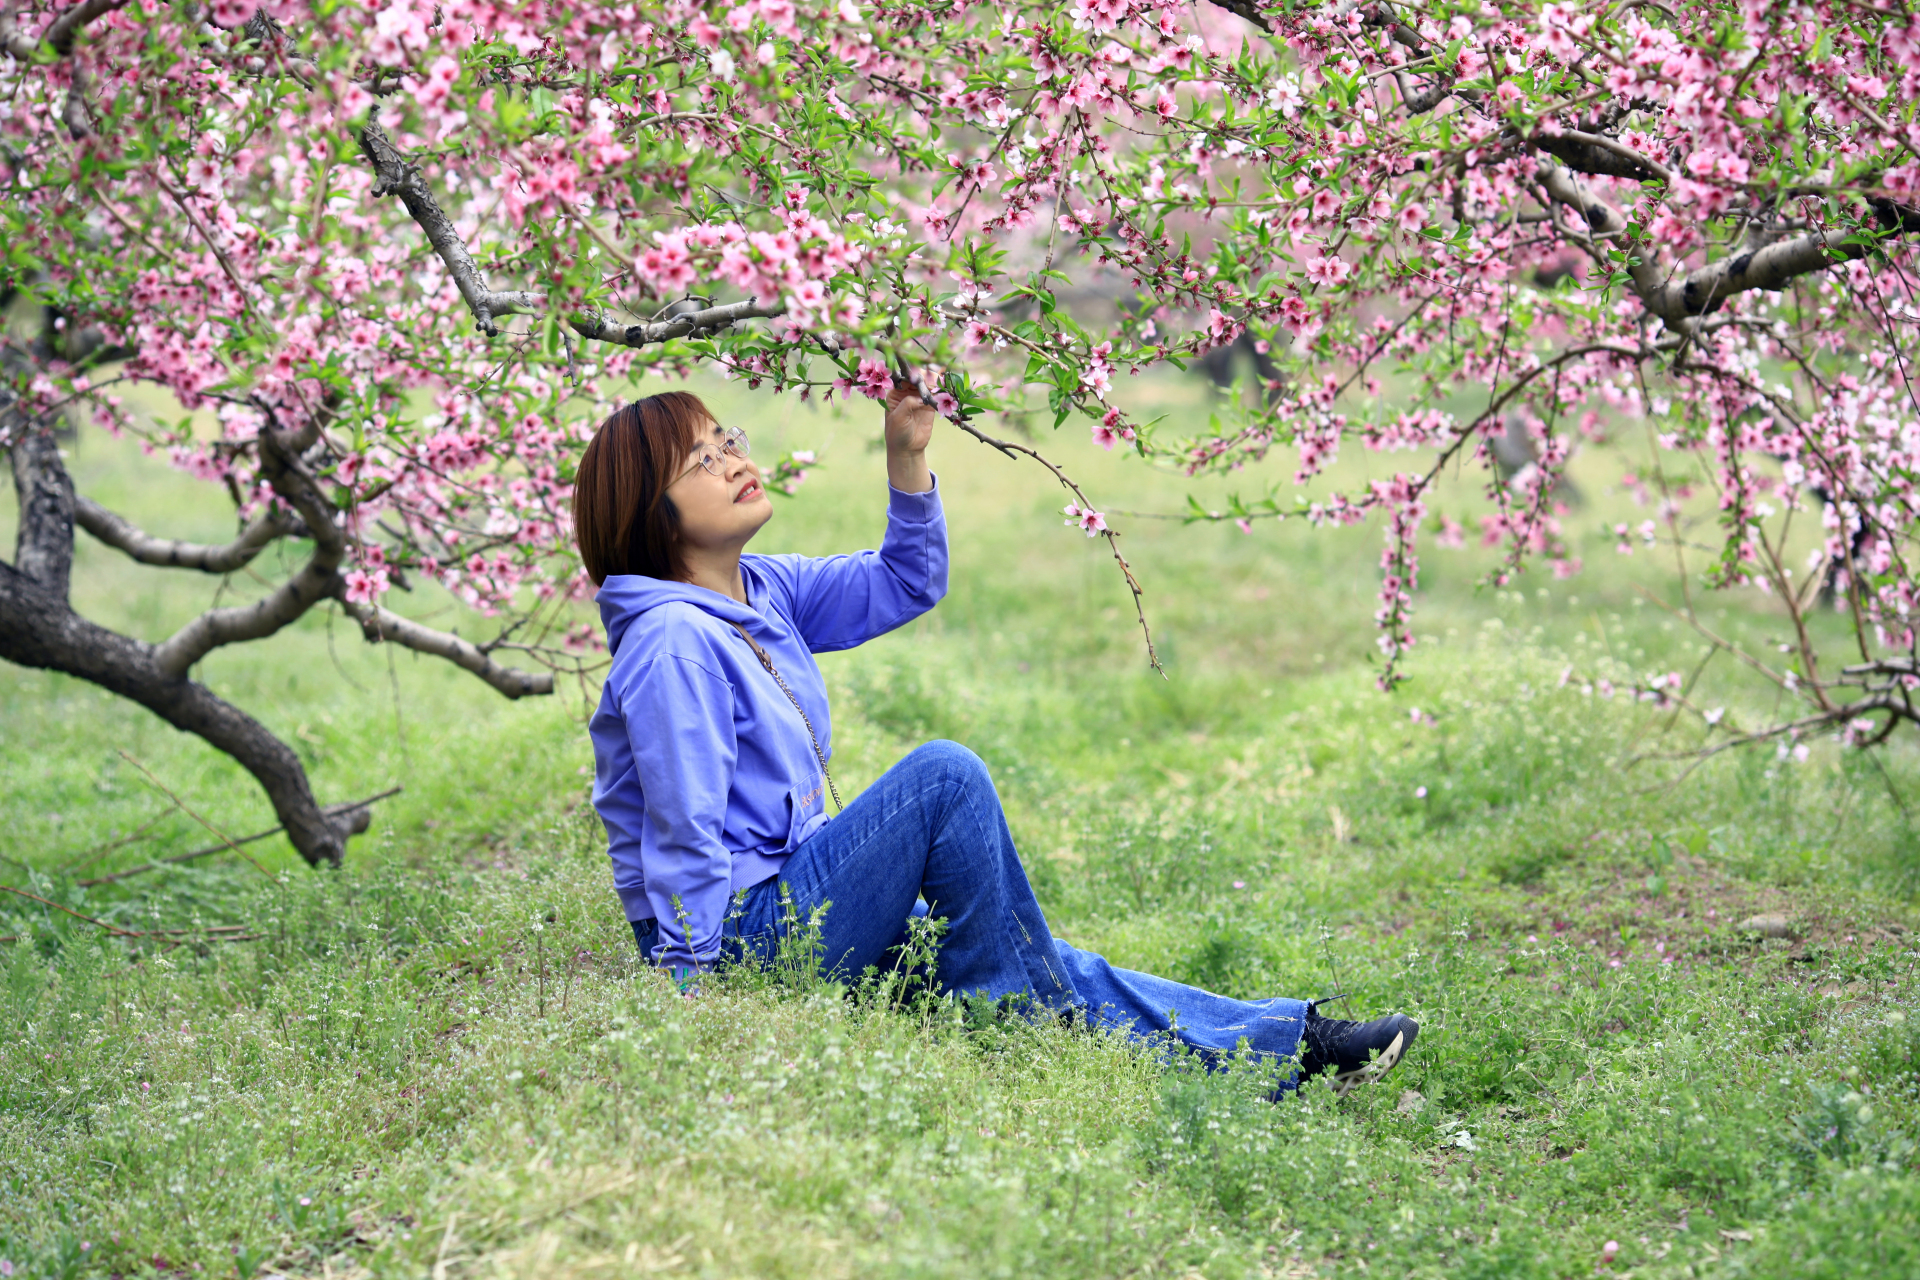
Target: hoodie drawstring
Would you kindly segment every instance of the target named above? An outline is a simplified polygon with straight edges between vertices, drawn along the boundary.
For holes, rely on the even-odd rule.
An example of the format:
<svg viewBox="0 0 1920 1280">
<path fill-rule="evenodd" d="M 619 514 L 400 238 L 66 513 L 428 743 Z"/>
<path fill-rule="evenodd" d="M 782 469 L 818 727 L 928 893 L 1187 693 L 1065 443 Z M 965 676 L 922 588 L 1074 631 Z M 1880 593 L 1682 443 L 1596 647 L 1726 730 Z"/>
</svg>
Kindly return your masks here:
<svg viewBox="0 0 1920 1280">
<path fill-rule="evenodd" d="M 820 765 L 837 812 L 844 809 L 818 740 L 810 721 L 796 697 L 776 669 L 769 654 L 751 636 L 740 623 L 731 623 L 748 644 L 761 664 L 772 677 L 800 716 L 807 730 L 816 759 Z"/>
</svg>

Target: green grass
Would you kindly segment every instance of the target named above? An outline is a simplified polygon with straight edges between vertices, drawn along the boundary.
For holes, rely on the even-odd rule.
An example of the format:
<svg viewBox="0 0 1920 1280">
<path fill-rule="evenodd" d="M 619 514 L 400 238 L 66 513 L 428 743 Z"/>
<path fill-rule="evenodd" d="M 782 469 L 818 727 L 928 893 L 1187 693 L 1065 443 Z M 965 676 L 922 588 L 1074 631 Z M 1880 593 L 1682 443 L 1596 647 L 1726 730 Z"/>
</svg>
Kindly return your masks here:
<svg viewBox="0 0 1920 1280">
<path fill-rule="evenodd" d="M 1418 1049 L 1387 1085 L 1337 1101 L 1321 1086 L 1275 1107 L 1252 1063 L 1224 1076 L 1058 1027 L 978 1027 L 884 990 L 850 996 L 783 972 L 737 974 L 694 1003 L 636 964 L 581 775 L 590 758 L 577 696 L 510 705 L 457 670 L 374 647 L 316 617 L 271 642 L 215 654 L 200 674 L 298 745 L 326 801 L 402 786 L 338 874 L 308 872 L 283 844 L 85 890 L 75 880 L 215 842 L 117 755 L 123 748 L 220 828 L 238 835 L 273 821 L 241 771 L 129 705 L 46 673 L 0 670 L 0 880 L 128 928 L 244 924 L 246 941 L 140 949 L 20 898 L 0 906 L 0 1000 L 0 1256 L 31 1276 L 1130 1275 L 1731 1276 L 1909 1274 L 1920 1268 L 1920 1033 L 1911 935 L 1920 853 L 1905 807 L 1920 802 L 1920 758 L 1902 741 L 1875 763 L 1819 743 L 1805 763 L 1753 751 L 1695 768 L 1653 757 L 1697 740 L 1654 708 L 1582 694 L 1566 670 L 1598 676 L 1691 666 L 1697 643 L 1630 588 L 1649 563 L 1614 559 L 1607 525 L 1636 516 L 1605 454 L 1579 462 L 1589 505 L 1569 521 L 1590 570 L 1572 581 L 1475 592 L 1491 553 L 1429 551 L 1414 682 L 1391 699 L 1373 692 L 1367 658 L 1377 530 L 1197 529 L 1121 519 L 1172 678 L 1145 671 L 1128 604 L 1103 548 L 1058 525 L 1051 483 L 958 439 L 935 446 L 956 551 L 952 593 L 934 614 L 891 638 L 823 661 L 835 700 L 836 773 L 849 796 L 920 740 L 951 736 L 987 758 L 1056 931 L 1117 961 L 1242 995 L 1347 992 L 1355 1015 L 1403 1009 L 1423 1023 Z M 760 447 L 824 446 L 826 465 L 766 533 L 767 548 L 815 552 L 872 544 L 884 520 L 881 462 L 864 423 L 717 390 Z M 88 433 L 73 463 L 82 488 L 171 536 L 221 536 L 220 496 Z M 220 583 L 135 568 L 82 541 L 75 602 L 98 619 L 152 639 L 209 602 Z M 1116 508 L 1178 510 L 1187 482 L 1067 447 L 1094 494 Z M 1783 626 L 1764 599 L 1716 598 L 1716 624 L 1763 644 Z M 1729 671 L 1703 677 L 1739 713 L 1770 707 Z M 1137 388 L 1177 415 L 1205 410 L 1192 383 Z M 1794 937 L 1759 940 L 1736 926 L 1760 911 L 1788 916 Z M 467 630 L 485 625 L 424 597 L 399 607 Z M 62 868 L 157 817 L 142 840 Z M 1442 505 L 1470 510 L 1468 483 Z"/>
</svg>

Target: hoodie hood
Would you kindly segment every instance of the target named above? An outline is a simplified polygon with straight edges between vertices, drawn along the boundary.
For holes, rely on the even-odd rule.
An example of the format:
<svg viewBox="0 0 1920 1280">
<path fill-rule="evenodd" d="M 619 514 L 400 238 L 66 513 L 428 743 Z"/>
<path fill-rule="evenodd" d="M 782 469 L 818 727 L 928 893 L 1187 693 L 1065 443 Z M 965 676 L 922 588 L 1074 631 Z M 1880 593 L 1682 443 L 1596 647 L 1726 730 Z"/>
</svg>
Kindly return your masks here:
<svg viewBox="0 0 1920 1280">
<path fill-rule="evenodd" d="M 607 635 L 610 654 L 617 654 L 621 643 L 631 625 L 647 612 L 675 602 L 690 605 L 730 625 L 743 625 L 751 632 L 763 631 L 768 625 L 768 618 L 749 604 L 739 602 L 709 588 L 639 575 L 610 575 L 595 597 Z M 756 578 L 743 557 L 742 572 L 750 599 L 755 595 Z"/>
</svg>

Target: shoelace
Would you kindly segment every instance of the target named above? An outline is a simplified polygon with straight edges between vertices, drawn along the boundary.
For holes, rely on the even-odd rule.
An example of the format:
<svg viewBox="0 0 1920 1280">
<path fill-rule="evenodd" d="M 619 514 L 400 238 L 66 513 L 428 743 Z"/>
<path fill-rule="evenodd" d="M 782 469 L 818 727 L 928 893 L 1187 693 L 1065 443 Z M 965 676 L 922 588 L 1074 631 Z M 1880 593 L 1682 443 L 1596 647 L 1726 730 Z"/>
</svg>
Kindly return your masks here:
<svg viewBox="0 0 1920 1280">
<path fill-rule="evenodd" d="M 1307 1010 L 1303 1035 L 1306 1051 L 1301 1058 L 1312 1067 L 1322 1067 L 1342 1060 L 1347 1039 L 1358 1024 L 1350 1021 L 1328 1018 L 1318 1013 L 1319 1006 L 1345 998 L 1344 993 L 1307 1002 Z"/>
</svg>

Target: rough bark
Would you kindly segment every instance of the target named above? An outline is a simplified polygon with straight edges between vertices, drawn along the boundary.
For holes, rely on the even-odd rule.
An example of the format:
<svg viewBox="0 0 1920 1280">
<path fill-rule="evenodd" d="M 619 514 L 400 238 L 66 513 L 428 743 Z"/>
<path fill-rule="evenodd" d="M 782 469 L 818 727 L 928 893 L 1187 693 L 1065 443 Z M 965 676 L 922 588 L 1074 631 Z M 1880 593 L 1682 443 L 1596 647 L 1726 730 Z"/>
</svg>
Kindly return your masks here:
<svg viewBox="0 0 1920 1280">
<path fill-rule="evenodd" d="M 0 434 L 14 439 L 10 454 L 20 513 L 14 564 L 18 571 L 66 599 L 71 571 L 73 536 L 73 488 L 48 422 L 26 421 L 11 404 L 6 413 L 7 426 Z"/>
<path fill-rule="evenodd" d="M 786 305 L 779 301 L 766 305 L 749 300 L 714 306 L 687 312 L 662 321 L 623 326 L 612 323 L 601 317 L 585 317 L 571 320 L 571 327 L 584 338 L 638 347 L 687 336 L 704 336 L 725 328 L 741 319 L 777 317 L 786 313 Z"/>
<path fill-rule="evenodd" d="M 232 542 L 219 545 L 200 544 L 156 537 L 141 530 L 126 519 L 83 496 L 75 497 L 74 513 L 76 522 L 96 539 L 127 554 L 137 562 L 153 566 L 186 568 L 212 574 L 224 574 L 236 571 L 252 561 L 267 545 L 293 531 L 297 522 L 289 513 L 277 508 L 258 517 Z"/>
<path fill-rule="evenodd" d="M 340 863 L 350 822 L 330 819 L 319 809 L 297 755 L 260 724 L 201 685 L 165 668 L 157 659 L 155 647 L 98 626 L 72 612 L 68 599 L 74 520 L 73 487 L 45 422 L 21 424 L 11 405 L 7 409 L 14 435 L 9 449 L 22 519 L 15 564 L 0 564 L 0 658 L 23 666 L 54 670 L 82 679 L 141 704 L 181 731 L 193 733 L 241 763 L 262 786 L 296 849 L 311 863 Z"/>
<path fill-rule="evenodd" d="M 444 263 L 475 319 L 477 328 L 491 337 L 497 335 L 494 317 L 522 312 L 540 311 L 545 301 L 541 294 L 521 291 L 495 291 L 489 288 L 476 263 L 414 164 L 410 162 L 378 124 L 369 120 L 360 131 L 360 146 L 376 174 L 374 197 L 396 193 Z"/>
<path fill-rule="evenodd" d="M 369 643 L 388 642 L 443 658 L 479 677 L 505 696 L 515 699 L 525 696 L 552 694 L 554 683 L 551 672 L 536 673 L 504 666 L 494 661 L 487 651 L 453 634 L 428 628 L 376 605 L 346 601 L 343 596 L 342 608 L 362 626 L 363 634 Z"/>
<path fill-rule="evenodd" d="M 1729 296 L 1755 289 L 1779 290 L 1797 276 L 1812 273 L 1861 255 L 1859 248 L 1836 243 L 1837 237 L 1815 231 L 1721 259 L 1685 273 L 1670 273 L 1653 250 L 1635 253 L 1628 268 L 1635 292 L 1648 311 L 1673 326 L 1717 309 Z M 1620 211 L 1594 193 L 1578 176 L 1559 164 L 1542 163 L 1536 175 L 1550 199 L 1579 213 L 1596 242 L 1624 237 L 1629 224 Z"/>
</svg>

